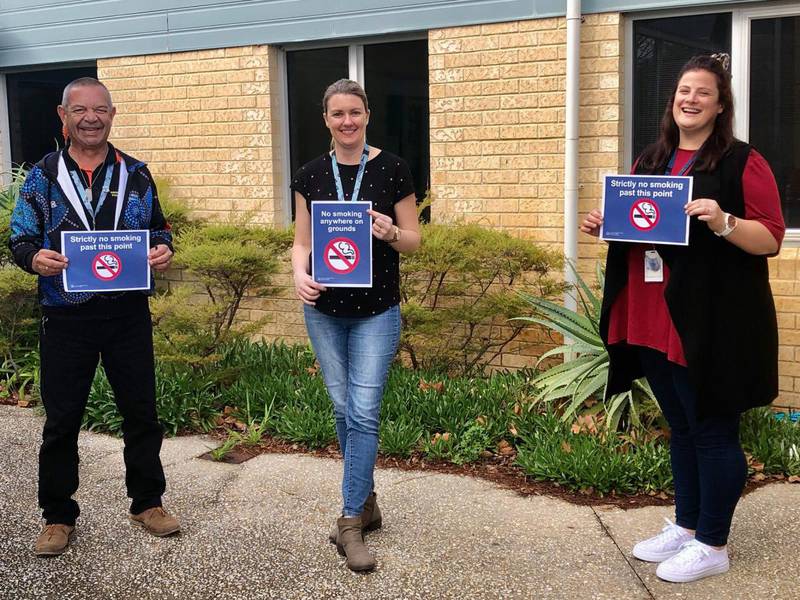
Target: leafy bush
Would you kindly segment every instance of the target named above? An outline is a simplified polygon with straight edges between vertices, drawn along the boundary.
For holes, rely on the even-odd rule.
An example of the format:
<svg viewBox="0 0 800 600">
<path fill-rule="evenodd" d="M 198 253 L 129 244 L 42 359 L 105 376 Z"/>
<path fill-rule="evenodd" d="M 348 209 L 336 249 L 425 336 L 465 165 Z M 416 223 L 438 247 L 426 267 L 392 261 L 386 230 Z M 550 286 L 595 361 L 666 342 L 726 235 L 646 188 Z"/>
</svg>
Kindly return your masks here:
<svg viewBox="0 0 800 600">
<path fill-rule="evenodd" d="M 168 436 L 174 436 L 180 432 L 189 431 L 207 432 L 214 427 L 219 411 L 219 392 L 214 389 L 213 383 L 200 377 L 197 372 L 187 369 L 166 368 L 163 364 L 157 363 L 156 370 L 156 402 L 158 417 Z M 111 433 L 118 435 L 122 433 L 122 418 L 115 404 L 113 391 L 103 369 L 98 369 L 90 394 L 82 424 L 86 429 Z"/>
<path fill-rule="evenodd" d="M 551 271 L 560 265 L 560 259 L 556 254 L 502 232 L 471 225 L 422 224 L 422 242 L 419 250 L 401 260 L 401 282 L 403 330 L 400 349 L 415 369 L 434 369 L 464 374 L 484 366 L 500 355 L 510 342 L 518 337 L 527 324 L 519 322 L 509 324 L 509 318 L 522 313 L 524 302 L 513 290 L 527 290 L 546 297 L 562 288 L 551 276 Z"/>
<path fill-rule="evenodd" d="M 781 420 L 776 419 L 771 409 L 767 408 L 757 408 L 746 412 L 743 416 L 741 424 L 741 436 L 742 444 L 746 452 L 750 453 L 756 462 L 763 465 L 763 474 L 780 474 L 800 476 L 800 422 L 793 422 L 787 419 Z"/>
<path fill-rule="evenodd" d="M 37 281 L 36 276 L 27 273 L 16 267 L 9 248 L 11 215 L 27 171 L 21 169 L 15 169 L 12 173 L 11 184 L 0 191 L 0 375 L 8 392 L 16 392 L 22 400 L 27 392 L 38 393 L 38 356 L 36 352 L 38 323 L 40 315 L 40 311 L 36 295 Z"/>
<path fill-rule="evenodd" d="M 672 482 L 668 445 L 653 441 L 644 441 L 633 447 L 613 435 L 603 436 L 584 433 L 573 433 L 569 426 L 551 412 L 531 414 L 521 436 L 516 463 L 528 474 L 541 481 L 552 481 L 572 490 L 589 490 L 602 494 L 659 491 L 671 488 Z"/>
<path fill-rule="evenodd" d="M 542 355 L 538 364 L 554 356 L 564 356 L 564 362 L 550 368 L 537 376 L 532 383 L 537 389 L 535 396 L 538 402 L 553 403 L 562 412 L 564 421 L 573 421 L 580 414 L 596 414 L 602 410 L 604 414 L 603 422 L 608 429 L 615 430 L 621 428 L 651 426 L 658 413 L 654 395 L 645 379 L 636 380 L 628 392 L 613 395 L 607 401 L 603 400 L 608 379 L 609 357 L 600 337 L 599 328 L 601 300 L 576 272 L 578 287 L 576 291 L 583 313 L 573 311 L 551 301 L 524 293 L 520 294 L 532 310 L 533 316 L 516 318 L 515 320 L 543 325 L 553 331 L 571 339 L 572 343 L 558 346 Z M 599 284 L 602 289 L 603 275 L 598 264 L 597 275 Z M 648 422 L 642 420 L 643 412 Z"/>
<path fill-rule="evenodd" d="M 155 342 L 159 356 L 168 361 L 193 365 L 213 364 L 218 357 L 217 353 L 225 343 L 255 333 L 265 321 L 257 319 L 245 324 L 236 324 L 236 317 L 245 296 L 272 296 L 277 290 L 271 286 L 272 279 L 291 244 L 291 232 L 238 223 L 223 224 L 207 224 L 187 228 L 176 239 L 176 251 L 175 266 L 184 268 L 197 277 L 205 296 L 205 302 L 194 298 L 192 289 L 184 285 L 175 286 L 174 290 L 155 299 L 151 304 L 155 328 Z"/>
</svg>

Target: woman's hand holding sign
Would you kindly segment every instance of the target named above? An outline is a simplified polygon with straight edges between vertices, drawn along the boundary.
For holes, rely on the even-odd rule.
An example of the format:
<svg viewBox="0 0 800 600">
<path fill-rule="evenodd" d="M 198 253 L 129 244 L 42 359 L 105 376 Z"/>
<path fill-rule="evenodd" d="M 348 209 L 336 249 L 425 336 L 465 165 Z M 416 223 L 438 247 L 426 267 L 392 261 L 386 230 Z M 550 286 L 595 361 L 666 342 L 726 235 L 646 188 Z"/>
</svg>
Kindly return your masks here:
<svg viewBox="0 0 800 600">
<path fill-rule="evenodd" d="M 603 216 L 599 209 L 594 209 L 588 213 L 582 222 L 580 226 L 581 231 L 596 237 L 599 235 L 599 229 L 603 221 Z"/>
</svg>

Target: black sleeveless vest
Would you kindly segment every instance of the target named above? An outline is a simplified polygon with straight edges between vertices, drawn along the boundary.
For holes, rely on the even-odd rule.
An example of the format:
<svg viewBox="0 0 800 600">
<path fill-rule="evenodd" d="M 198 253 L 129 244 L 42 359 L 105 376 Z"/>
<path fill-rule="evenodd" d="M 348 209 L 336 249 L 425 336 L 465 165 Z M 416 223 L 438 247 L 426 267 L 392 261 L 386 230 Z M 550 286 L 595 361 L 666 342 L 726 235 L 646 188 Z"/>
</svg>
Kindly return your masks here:
<svg viewBox="0 0 800 600">
<path fill-rule="evenodd" d="M 657 249 L 670 269 L 665 298 L 671 318 L 682 342 L 691 381 L 698 396 L 697 417 L 741 412 L 750 408 L 770 404 L 778 394 L 778 342 L 776 313 L 770 286 L 767 258 L 750 254 L 711 232 L 705 223 L 692 217 L 690 227 L 690 242 L 688 246 L 657 245 Z M 609 315 L 614 301 L 627 282 L 627 253 L 630 245 L 620 242 L 609 242 L 605 285 L 599 331 L 609 353 L 610 363 L 607 396 L 629 390 L 633 380 L 643 376 L 635 348 L 622 343 L 608 346 Z M 740 218 L 744 218 L 744 200 L 741 180 L 751 147 L 737 140 L 712 172 L 693 172 L 693 198 L 710 198 L 716 200 L 722 209 Z M 654 173 L 663 173 L 667 165 L 661 165 Z M 647 173 L 639 167 L 637 174 Z"/>
</svg>

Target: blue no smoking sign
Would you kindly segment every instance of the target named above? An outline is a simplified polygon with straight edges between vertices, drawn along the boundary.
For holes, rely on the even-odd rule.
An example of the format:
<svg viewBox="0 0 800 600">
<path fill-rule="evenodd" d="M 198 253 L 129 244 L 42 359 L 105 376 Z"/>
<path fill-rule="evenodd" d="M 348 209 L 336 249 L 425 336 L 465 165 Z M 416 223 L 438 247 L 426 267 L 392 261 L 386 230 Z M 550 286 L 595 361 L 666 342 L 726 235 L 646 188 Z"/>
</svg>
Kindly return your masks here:
<svg viewBox="0 0 800 600">
<path fill-rule="evenodd" d="M 603 196 L 603 222 L 600 233 L 600 238 L 609 241 L 642 242 L 678 245 L 688 245 L 689 237 L 689 218 L 684 211 L 684 205 L 691 199 L 692 187 L 692 177 L 671 176 L 608 175 L 605 178 Z"/>
<path fill-rule="evenodd" d="M 150 288 L 150 269 L 147 257 L 149 250 L 149 230 L 128 230 L 126 231 L 80 231 L 62 232 L 62 252 L 69 260 L 68 267 L 63 272 L 64 289 L 69 292 L 96 292 L 138 290 L 146 290 Z"/>
<path fill-rule="evenodd" d="M 371 208 L 371 202 L 360 201 L 356 202 L 313 201 L 311 209 L 312 235 L 312 274 L 314 281 L 330 287 L 372 287 L 372 249 L 371 218 L 367 211 Z"/>
</svg>

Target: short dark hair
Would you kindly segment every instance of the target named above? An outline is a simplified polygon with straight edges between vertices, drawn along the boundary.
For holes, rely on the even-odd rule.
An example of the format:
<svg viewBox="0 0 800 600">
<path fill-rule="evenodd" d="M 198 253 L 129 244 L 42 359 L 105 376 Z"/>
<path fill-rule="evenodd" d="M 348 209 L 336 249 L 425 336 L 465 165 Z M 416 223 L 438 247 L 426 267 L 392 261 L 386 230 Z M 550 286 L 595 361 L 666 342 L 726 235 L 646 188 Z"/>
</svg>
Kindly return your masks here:
<svg viewBox="0 0 800 600">
<path fill-rule="evenodd" d="M 100 87 L 104 89 L 108 97 L 110 105 L 113 106 L 113 102 L 111 98 L 111 95 L 107 87 L 101 82 L 95 78 L 89 77 L 82 77 L 72 81 L 64 88 L 62 96 L 62 106 L 67 106 L 69 95 L 74 88 L 92 86 Z"/>
<path fill-rule="evenodd" d="M 679 130 L 673 116 L 673 106 L 680 79 L 688 72 L 701 70 L 709 72 L 715 76 L 718 92 L 719 102 L 723 110 L 716 116 L 712 132 L 698 153 L 694 168 L 698 171 L 709 171 L 714 170 L 720 159 L 728 151 L 735 139 L 733 133 L 734 105 L 730 74 L 725 66 L 727 55 L 717 54 L 694 56 L 685 63 L 678 74 L 673 91 L 668 101 L 661 122 L 659 139 L 644 150 L 639 161 L 644 169 L 653 170 L 665 165 L 669 157 L 678 146 L 680 137 Z"/>
</svg>

